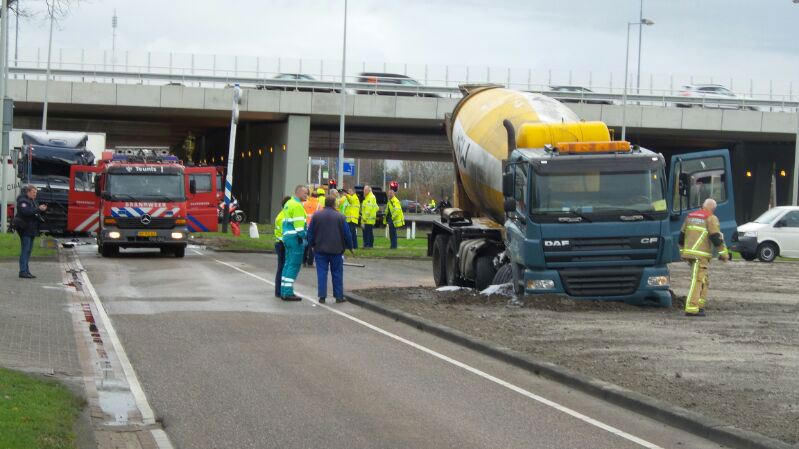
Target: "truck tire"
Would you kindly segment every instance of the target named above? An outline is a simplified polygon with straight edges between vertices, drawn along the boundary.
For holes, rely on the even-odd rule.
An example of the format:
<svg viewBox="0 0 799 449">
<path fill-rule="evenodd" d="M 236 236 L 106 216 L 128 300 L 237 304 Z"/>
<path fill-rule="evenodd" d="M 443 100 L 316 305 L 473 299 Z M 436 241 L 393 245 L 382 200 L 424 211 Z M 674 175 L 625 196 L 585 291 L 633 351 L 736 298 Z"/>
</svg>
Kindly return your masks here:
<svg viewBox="0 0 799 449">
<path fill-rule="evenodd" d="M 436 236 L 433 244 L 432 259 L 434 284 L 438 287 L 447 285 L 447 276 L 446 255 L 449 236 L 444 234 L 440 234 Z"/>
<path fill-rule="evenodd" d="M 458 257 L 457 259 L 458 250 L 456 243 L 456 239 L 450 238 L 447 245 L 445 265 L 446 263 L 446 280 L 448 285 L 455 286 L 462 286 L 462 280 L 460 279 L 460 275 L 458 267 Z"/>
<path fill-rule="evenodd" d="M 491 283 L 493 285 L 500 285 L 510 283 L 512 282 L 512 267 L 510 263 L 506 263 L 497 270 Z"/>
<path fill-rule="evenodd" d="M 765 242 L 758 246 L 757 251 L 757 257 L 760 261 L 765 262 L 773 262 L 778 255 L 778 248 L 774 243 L 770 242 Z"/>
<path fill-rule="evenodd" d="M 103 257 L 114 257 L 118 255 L 119 253 L 119 246 L 115 245 L 108 244 L 104 244 L 99 247 L 100 248 L 100 252 Z"/>
<path fill-rule="evenodd" d="M 490 256 L 485 255 L 477 258 L 475 265 L 475 287 L 478 291 L 482 291 L 491 285 L 496 273 Z"/>
<path fill-rule="evenodd" d="M 179 258 L 183 258 L 185 255 L 185 251 L 186 247 L 184 246 L 178 246 L 180 247 L 176 247 L 173 249 L 174 255 L 175 257 Z"/>
</svg>

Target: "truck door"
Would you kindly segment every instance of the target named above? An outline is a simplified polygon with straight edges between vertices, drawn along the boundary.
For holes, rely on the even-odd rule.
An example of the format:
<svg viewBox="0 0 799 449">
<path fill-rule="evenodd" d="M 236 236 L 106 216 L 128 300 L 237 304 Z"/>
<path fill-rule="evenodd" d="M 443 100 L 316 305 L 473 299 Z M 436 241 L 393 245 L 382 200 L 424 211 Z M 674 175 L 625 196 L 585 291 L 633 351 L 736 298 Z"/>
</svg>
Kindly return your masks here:
<svg viewBox="0 0 799 449">
<path fill-rule="evenodd" d="M 217 232 L 217 206 L 216 171 L 215 167 L 187 167 L 185 170 L 187 179 L 186 190 L 188 199 L 187 204 L 188 211 L 187 216 L 187 226 L 190 232 Z M 190 187 L 193 180 L 196 189 L 195 193 L 191 193 Z"/>
<path fill-rule="evenodd" d="M 676 155 L 671 158 L 668 199 L 670 202 L 672 247 L 671 256 L 671 261 L 679 261 L 679 237 L 681 226 L 687 214 L 702 207 L 703 202 L 708 198 L 714 198 L 718 204 L 715 214 L 719 219 L 726 244 L 729 245 L 732 237 L 737 228 L 735 220 L 734 198 L 729 150 L 724 149 Z"/>
<path fill-rule="evenodd" d="M 87 233 L 96 232 L 99 228 L 101 216 L 100 211 L 100 199 L 96 192 L 96 184 L 102 169 L 95 166 L 87 166 L 75 165 L 70 168 L 67 217 L 67 230 L 73 232 Z"/>
</svg>

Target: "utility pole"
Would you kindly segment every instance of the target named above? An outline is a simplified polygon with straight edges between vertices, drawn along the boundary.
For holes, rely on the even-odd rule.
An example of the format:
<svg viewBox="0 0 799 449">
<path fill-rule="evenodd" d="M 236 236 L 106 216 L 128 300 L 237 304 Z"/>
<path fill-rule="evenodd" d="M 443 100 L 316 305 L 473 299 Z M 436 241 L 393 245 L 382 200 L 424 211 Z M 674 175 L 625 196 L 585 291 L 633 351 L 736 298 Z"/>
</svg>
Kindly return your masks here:
<svg viewBox="0 0 799 449">
<path fill-rule="evenodd" d="M 8 35 L 7 28 L 9 23 L 8 18 L 8 9 L 7 0 L 2 0 L 0 12 L 0 30 L 2 34 L 0 49 L 0 63 L 2 66 L 0 72 L 0 100 L 0 187 L 0 208 L 0 233 L 6 234 L 7 228 L 7 201 L 6 196 L 8 191 L 6 187 L 7 181 L 5 176 L 8 166 L 9 150 L 3 131 L 5 108 L 7 62 L 7 49 L 6 40 Z"/>
<path fill-rule="evenodd" d="M 643 16 L 643 0 L 640 0 L 639 26 L 638 54 L 638 58 L 637 75 L 636 79 L 637 81 L 636 90 L 636 94 L 640 94 L 641 65 L 642 45 Z"/>
<path fill-rule="evenodd" d="M 50 24 L 49 39 L 47 63 L 45 86 L 44 101 L 42 123 L 42 130 L 46 132 L 47 128 L 48 95 L 48 91 L 51 71 L 51 55 L 53 35 L 54 15 L 55 0 L 50 0 L 51 2 L 49 10 L 50 18 Z"/>
<path fill-rule="evenodd" d="M 118 23 L 118 17 L 115 9 L 112 18 L 112 53 L 111 57 L 112 69 L 116 62 L 115 52 L 116 46 L 116 34 Z"/>
<path fill-rule="evenodd" d="M 337 182 L 338 188 L 342 188 L 343 184 L 344 143 L 345 122 L 346 102 L 345 78 L 346 74 L 346 48 L 347 26 L 347 0 L 344 0 L 344 21 L 343 44 L 342 70 L 341 75 L 341 97 L 342 107 L 340 117 L 339 144 L 337 167 Z"/>
</svg>

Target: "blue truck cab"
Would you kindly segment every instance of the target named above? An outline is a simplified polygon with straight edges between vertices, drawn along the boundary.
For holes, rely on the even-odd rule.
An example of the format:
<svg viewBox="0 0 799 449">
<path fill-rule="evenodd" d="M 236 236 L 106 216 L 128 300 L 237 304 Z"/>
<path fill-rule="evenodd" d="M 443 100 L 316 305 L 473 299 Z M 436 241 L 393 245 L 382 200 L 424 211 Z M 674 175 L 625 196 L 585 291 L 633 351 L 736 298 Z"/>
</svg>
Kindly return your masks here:
<svg viewBox="0 0 799 449">
<path fill-rule="evenodd" d="M 573 297 L 669 307 L 671 303 L 669 263 L 679 260 L 679 232 L 686 214 L 701 207 L 706 198 L 714 198 L 719 205 L 716 211 L 728 242 L 735 229 L 734 205 L 728 150 L 709 151 L 673 156 L 667 179 L 665 158 L 660 154 L 622 142 L 557 145 L 539 149 L 518 149 L 512 152 L 505 166 L 503 176 L 503 195 L 506 199 L 505 246 L 516 293 L 533 294 L 566 294 Z"/>
<path fill-rule="evenodd" d="M 726 241 L 730 242 L 736 229 L 729 150 L 704 151 L 672 156 L 668 169 L 664 155 L 623 142 L 567 142 L 539 148 L 515 148 L 503 163 L 502 184 L 504 223 L 481 217 L 474 218 L 459 208 L 444 209 L 428 237 L 428 255 L 432 256 L 435 285 L 466 285 L 482 289 L 492 284 L 511 283 L 516 294 L 555 294 L 592 300 L 621 301 L 632 304 L 670 307 L 671 301 L 669 263 L 679 261 L 679 233 L 686 214 L 701 208 L 706 198 L 717 200 L 716 210 Z"/>
</svg>

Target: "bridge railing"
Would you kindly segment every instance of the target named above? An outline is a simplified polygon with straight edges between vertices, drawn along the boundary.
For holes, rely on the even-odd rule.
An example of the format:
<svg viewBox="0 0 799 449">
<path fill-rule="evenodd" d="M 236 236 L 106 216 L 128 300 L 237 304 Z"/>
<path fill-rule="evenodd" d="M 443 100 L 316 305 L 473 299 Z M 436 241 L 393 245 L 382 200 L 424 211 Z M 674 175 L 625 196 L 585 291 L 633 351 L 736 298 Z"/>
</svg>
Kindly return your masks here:
<svg viewBox="0 0 799 449">
<path fill-rule="evenodd" d="M 192 87 L 231 87 L 234 83 L 250 89 L 335 93 L 341 93 L 341 81 L 331 81 L 288 79 L 274 79 L 279 73 L 267 72 L 208 73 L 204 70 L 194 69 L 192 73 L 171 68 L 149 66 L 144 71 L 142 67 L 129 67 L 128 71 L 71 68 L 51 68 L 51 79 L 65 81 L 187 86 Z M 673 95 L 670 90 L 653 91 L 647 94 L 633 94 L 631 89 L 627 96 L 627 104 L 669 107 L 697 107 L 762 111 L 794 112 L 799 106 L 799 102 L 790 100 L 791 96 L 783 95 L 776 99 L 767 99 L 740 97 L 710 98 Z M 365 82 L 362 76 L 346 77 L 345 90 L 347 94 L 367 94 L 440 98 L 461 98 L 459 87 L 445 87 L 434 81 L 430 84 L 410 83 L 406 77 L 381 77 L 375 82 Z M 588 91 L 570 92 L 552 90 L 548 85 L 518 84 L 509 83 L 508 87 L 543 94 L 566 103 L 578 103 L 608 105 L 621 105 L 625 99 L 623 93 L 592 92 Z M 46 69 L 33 67 L 9 67 L 11 78 L 42 80 L 46 79 Z"/>
</svg>

